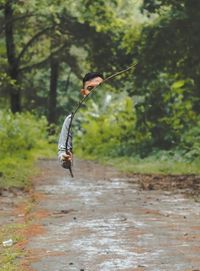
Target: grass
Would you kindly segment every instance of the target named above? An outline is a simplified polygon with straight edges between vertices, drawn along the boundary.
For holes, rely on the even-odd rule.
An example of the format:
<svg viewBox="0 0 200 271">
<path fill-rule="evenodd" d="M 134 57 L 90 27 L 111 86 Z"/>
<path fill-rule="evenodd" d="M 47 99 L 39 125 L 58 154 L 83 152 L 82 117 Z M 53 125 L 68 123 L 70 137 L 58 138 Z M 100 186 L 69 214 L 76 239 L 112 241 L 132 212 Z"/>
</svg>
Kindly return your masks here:
<svg viewBox="0 0 200 271">
<path fill-rule="evenodd" d="M 0 189 L 6 189 L 13 188 L 26 189 L 31 186 L 31 177 L 35 175 L 38 171 L 36 164 L 37 159 L 42 158 L 50 158 L 55 157 L 56 153 L 56 148 L 55 144 L 51 144 L 46 143 L 46 145 L 43 143 L 41 148 L 35 148 L 26 153 L 21 151 L 21 153 L 17 153 L 17 155 L 9 156 L 0 159 Z M 17 245 L 21 242 L 25 241 L 23 234 L 23 230 L 32 222 L 24 218 L 24 221 L 20 224 L 12 222 L 6 223 L 0 227 L 0 271 L 19 271 L 20 259 L 25 257 L 25 252 L 23 246 Z M 31 198 L 28 198 L 26 203 L 25 216 L 29 213 L 32 207 L 33 203 Z M 12 239 L 14 244 L 10 247 L 5 247 L 2 245 L 3 241 L 10 240 L 8 239 Z M 20 271 L 24 271 L 23 267 L 20 267 Z"/>
<path fill-rule="evenodd" d="M 126 172 L 134 173 L 147 174 L 166 174 L 164 175 L 171 174 L 200 174 L 200 163 L 189 163 L 179 162 L 172 160 L 164 160 L 166 161 L 158 160 L 154 160 L 154 158 L 150 159 L 151 158 L 145 159 L 138 159 L 130 158 L 122 157 L 124 158 L 119 158 L 112 160 L 107 160 L 108 163 L 120 169 L 121 171 Z"/>
<path fill-rule="evenodd" d="M 5 225 L 0 229 L 0 244 L 1 242 L 0 251 L 0 271 L 19 271 L 16 261 L 26 254 L 25 253 L 20 247 L 16 247 L 15 244 L 24 241 L 23 238 L 22 234 L 19 233 L 26 227 L 26 224 L 21 224 L 13 223 L 15 224 Z M 2 246 L 2 242 L 9 239 L 12 239 L 14 245 L 10 247 L 4 247 Z"/>
<path fill-rule="evenodd" d="M 29 196 L 25 199 L 23 199 L 21 212 L 23 212 L 23 217 L 20 223 L 18 222 L 12 222 L 8 221 L 1 225 L 0 230 L 0 271 L 25 271 L 20 261 L 22 258 L 23 260 L 26 255 L 26 251 L 24 249 L 24 245 L 27 239 L 26 234 L 24 234 L 32 223 L 32 217 L 30 216 L 29 215 L 31 211 L 34 206 L 34 202 L 33 198 Z M 4 247 L 2 242 L 10 239 L 13 241 L 13 245 L 9 247 Z M 8 215 L 7 213 L 7 218 L 9 218 Z"/>
<path fill-rule="evenodd" d="M 31 185 L 29 177 L 34 175 L 37 173 L 37 169 L 35 163 L 37 159 L 42 158 L 50 158 L 54 156 L 56 156 L 56 150 L 55 145 L 49 145 L 45 147 L 47 148 L 39 149 L 34 149 L 28 152 L 26 155 L 5 157 L 5 158 L 0 160 L 0 188 L 7 189 L 13 187 L 21 189 L 27 188 Z"/>
<path fill-rule="evenodd" d="M 188 161 L 181 161 L 181 159 L 175 158 L 159 155 L 153 155 L 143 159 L 136 157 L 121 157 L 117 158 L 105 157 L 100 157 L 88 155 L 83 154 L 78 152 L 77 156 L 83 159 L 95 160 L 105 165 L 109 165 L 113 166 L 123 172 L 139 174 L 165 174 L 163 175 L 172 174 L 200 174 L 200 161 L 186 162 Z"/>
<path fill-rule="evenodd" d="M 55 148 L 55 144 L 51 144 L 48 142 L 55 142 L 56 138 L 56 135 L 49 135 L 49 130 L 50 128 L 46 119 L 43 115 L 39 117 L 33 113 L 27 112 L 12 114 L 10 111 L 1 109 L 0 112 L 0 159 L 0 188 L 8 188 L 12 187 L 23 188 L 27 187 L 29 184 L 29 176 L 35 174 L 35 169 L 34 165 L 36 160 L 41 157 L 45 157 L 55 156 L 56 151 Z"/>
<path fill-rule="evenodd" d="M 0 148 L 0 193 L 4 189 L 14 188 L 25 189 L 29 188 L 31 185 L 31 177 L 35 175 L 38 171 L 36 165 L 37 158 L 50 158 L 56 156 L 56 144 L 48 144 L 55 141 L 55 137 L 49 136 L 48 131 L 48 123 L 44 117 L 39 118 L 27 112 L 19 114 L 13 114 L 10 112 L 0 110 L 0 139 L 1 143 Z M 24 231 L 28 226 L 31 221 L 27 215 L 32 208 L 33 203 L 29 194 L 27 199 L 23 199 L 25 207 L 23 211 L 25 217 L 20 222 L 20 224 L 11 220 L 3 209 L 3 216 L 0 221 L 1 225 L 0 230 L 0 271 L 23 271 L 23 267 L 19 269 L 19 260 L 24 257 L 25 253 L 23 248 L 25 239 L 26 239 Z M 4 247 L 2 242 L 11 239 L 12 239 L 14 243 L 11 247 Z M 14 197 L 12 201 L 14 203 L 13 208 L 16 207 Z"/>
<path fill-rule="evenodd" d="M 16 158 L 12 160 L 12 158 L 8 159 L 4 159 L 2 162 L 1 160 L 0 170 L 1 174 L 0 181 L 0 188 L 8 188 L 13 187 L 22 189 L 29 186 L 29 176 L 34 173 L 36 169 L 33 165 L 33 161 L 32 160 L 28 160 Z"/>
<path fill-rule="evenodd" d="M 29 210 L 33 208 L 33 204 L 32 200 L 28 199 L 27 203 L 27 207 L 25 210 L 25 215 L 24 213 L 25 218 L 23 222 L 21 223 L 16 223 L 6 224 L 0 227 L 0 271 L 23 271 L 28 270 L 23 268 L 21 263 L 20 261 L 25 257 L 27 252 L 24 248 L 24 245 L 26 241 L 26 237 L 25 237 L 24 233 L 32 222 L 30 218 L 26 218 L 26 215 L 31 211 Z M 9 247 L 4 247 L 2 242 L 10 239 L 12 239 L 13 243 L 13 245 Z"/>
</svg>

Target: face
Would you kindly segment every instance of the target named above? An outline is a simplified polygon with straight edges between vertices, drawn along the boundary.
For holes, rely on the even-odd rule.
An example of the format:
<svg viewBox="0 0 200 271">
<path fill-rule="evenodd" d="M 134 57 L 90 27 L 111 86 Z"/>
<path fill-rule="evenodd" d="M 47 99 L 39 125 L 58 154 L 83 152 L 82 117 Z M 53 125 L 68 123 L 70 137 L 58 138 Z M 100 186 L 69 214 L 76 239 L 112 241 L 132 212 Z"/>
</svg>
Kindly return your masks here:
<svg viewBox="0 0 200 271">
<path fill-rule="evenodd" d="M 100 77 L 96 77 L 90 80 L 85 82 L 84 89 L 81 89 L 81 93 L 83 96 L 87 96 L 93 88 L 97 86 L 98 85 L 103 82 L 103 79 Z"/>
</svg>

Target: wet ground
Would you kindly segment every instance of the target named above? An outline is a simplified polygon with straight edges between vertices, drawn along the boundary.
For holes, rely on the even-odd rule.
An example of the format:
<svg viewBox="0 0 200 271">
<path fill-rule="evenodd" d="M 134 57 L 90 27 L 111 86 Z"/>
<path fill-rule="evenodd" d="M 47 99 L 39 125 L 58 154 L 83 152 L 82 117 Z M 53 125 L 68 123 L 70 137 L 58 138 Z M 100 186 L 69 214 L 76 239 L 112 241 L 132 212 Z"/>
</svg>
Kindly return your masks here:
<svg viewBox="0 0 200 271">
<path fill-rule="evenodd" d="M 168 184 L 163 191 L 158 184 L 159 179 L 161 183 L 161 177 L 146 177 L 138 175 L 132 176 L 125 176 L 108 167 L 103 167 L 91 162 L 75 161 L 74 180 L 70 177 L 69 173 L 58 165 L 56 161 L 45 161 L 40 161 L 41 174 L 34 181 L 34 190 L 31 196 L 35 202 L 31 215 L 33 223 L 29 230 L 28 239 L 26 246 L 27 255 L 23 259 L 22 264 L 27 270 L 42 271 L 141 271 L 200 271 L 200 203 L 184 193 L 180 186 L 170 190 Z M 174 178 L 170 183 L 176 183 Z M 145 179 L 143 183 L 140 178 Z"/>
</svg>

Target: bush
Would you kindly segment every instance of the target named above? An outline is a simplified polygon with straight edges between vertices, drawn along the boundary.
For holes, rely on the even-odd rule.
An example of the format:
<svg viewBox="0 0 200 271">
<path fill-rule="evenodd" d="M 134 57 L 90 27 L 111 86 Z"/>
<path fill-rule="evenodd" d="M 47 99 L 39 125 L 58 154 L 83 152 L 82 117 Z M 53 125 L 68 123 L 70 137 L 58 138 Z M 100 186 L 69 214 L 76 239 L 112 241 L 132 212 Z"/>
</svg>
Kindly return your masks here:
<svg viewBox="0 0 200 271">
<path fill-rule="evenodd" d="M 50 155 L 51 150 L 48 141 L 49 140 L 48 133 L 48 129 L 47 120 L 43 117 L 39 118 L 30 113 L 13 114 L 8 111 L 0 111 L 0 179 L 0 187 L 8 187 L 12 186 L 23 187 L 28 184 L 28 177 L 32 172 L 33 166 L 33 162 L 37 157 Z"/>
<path fill-rule="evenodd" d="M 133 151 L 134 143 L 133 145 L 134 137 L 134 128 L 136 119 L 132 99 L 124 95 L 119 96 L 121 97 L 111 96 L 108 95 L 102 102 L 99 106 L 93 102 L 90 103 L 86 110 L 83 111 L 80 119 L 81 123 L 81 127 L 77 133 L 74 146 L 76 147 L 78 153 L 81 149 L 85 153 L 94 155 L 107 156 L 115 157 L 119 155 L 130 155 Z"/>
<path fill-rule="evenodd" d="M 185 152 L 184 155 L 185 159 L 190 161 L 199 160 L 200 160 L 200 121 L 199 119 L 195 126 L 190 126 L 190 128 L 186 130 L 186 132 L 182 135 L 181 140 L 181 142 L 179 148 L 180 148 Z"/>
<path fill-rule="evenodd" d="M 178 75 L 172 75 L 165 73 L 161 73 L 140 91 L 143 93 L 143 99 L 140 103 L 136 104 L 137 124 L 137 134 L 142 136 L 141 141 L 138 137 L 138 148 L 140 145 L 140 152 L 145 152 L 148 156 L 154 148 L 162 150 L 169 150 L 174 148 L 180 143 L 182 134 L 192 125 L 196 123 L 196 114 L 193 107 L 194 101 L 192 80 L 188 79 L 180 80 Z"/>
<path fill-rule="evenodd" d="M 1 141 L 0 150 L 0 159 L 10 156 L 18 156 L 22 157 L 26 156 L 27 152 L 32 149 L 41 147 L 42 143 L 46 142 L 48 137 L 47 130 L 47 120 L 43 117 L 39 119 L 30 113 L 26 113 L 13 115 L 12 113 L 8 112 L 4 112 L 0 111 L 0 143 Z"/>
</svg>

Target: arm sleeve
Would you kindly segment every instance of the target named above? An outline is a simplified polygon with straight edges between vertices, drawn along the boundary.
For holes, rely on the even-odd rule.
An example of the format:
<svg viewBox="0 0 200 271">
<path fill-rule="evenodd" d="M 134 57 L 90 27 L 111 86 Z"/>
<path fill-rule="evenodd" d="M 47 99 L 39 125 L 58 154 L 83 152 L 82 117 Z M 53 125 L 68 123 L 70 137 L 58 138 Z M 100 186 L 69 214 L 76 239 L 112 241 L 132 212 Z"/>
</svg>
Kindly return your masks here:
<svg viewBox="0 0 200 271">
<path fill-rule="evenodd" d="M 71 119 L 71 115 L 68 115 L 65 120 L 63 124 L 59 138 L 58 145 L 58 159 L 61 164 L 62 167 L 66 168 L 66 164 L 62 161 L 62 155 L 66 153 L 66 151 L 69 151 L 72 152 L 72 136 L 70 131 L 69 136 L 69 138 L 67 148 L 67 150 L 66 149 L 66 143 L 69 127 Z"/>
</svg>

